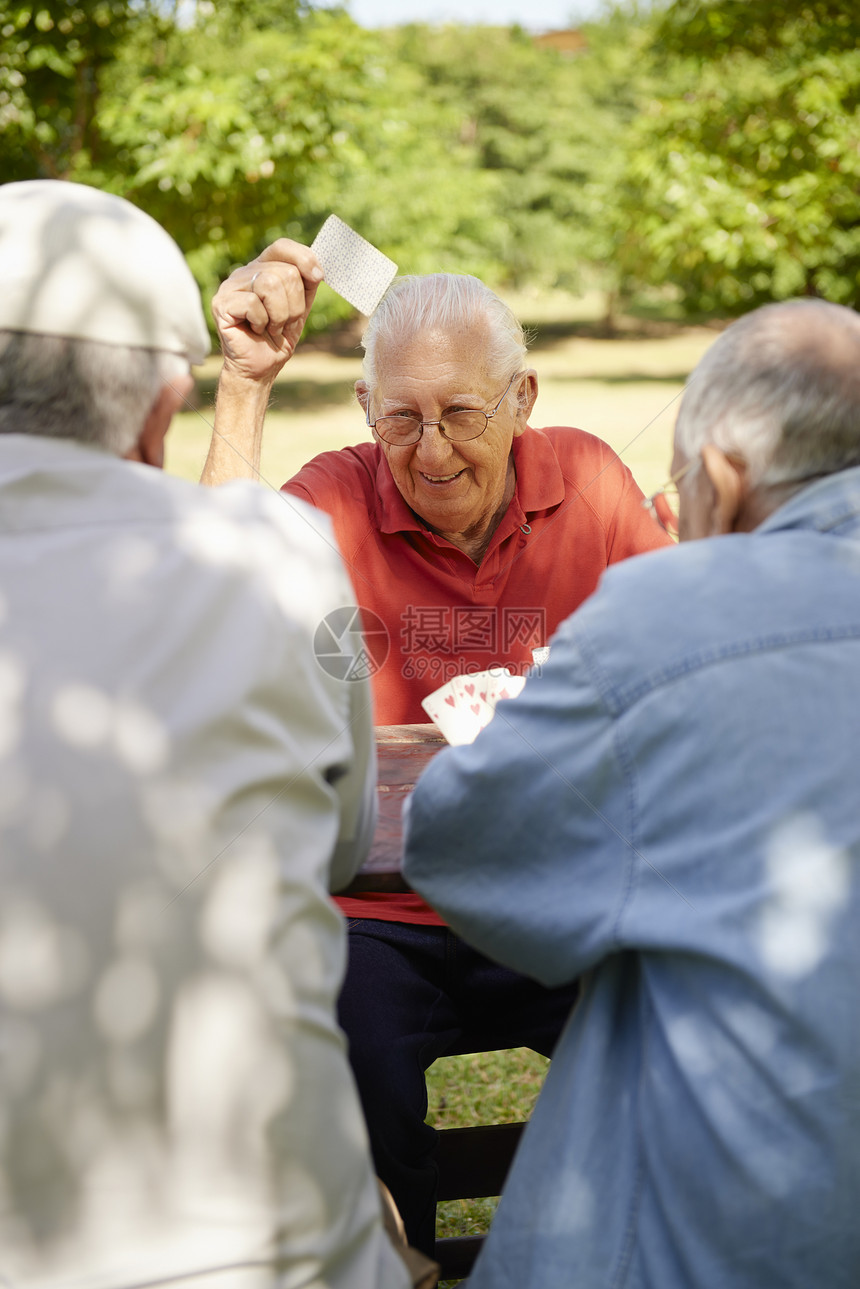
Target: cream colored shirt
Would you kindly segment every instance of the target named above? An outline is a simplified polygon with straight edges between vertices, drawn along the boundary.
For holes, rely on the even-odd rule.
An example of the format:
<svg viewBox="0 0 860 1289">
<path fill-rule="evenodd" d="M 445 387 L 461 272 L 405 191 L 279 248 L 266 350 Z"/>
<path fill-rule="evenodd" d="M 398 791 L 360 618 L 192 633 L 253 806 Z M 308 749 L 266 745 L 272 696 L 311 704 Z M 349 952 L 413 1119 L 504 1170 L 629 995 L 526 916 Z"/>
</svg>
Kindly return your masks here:
<svg viewBox="0 0 860 1289">
<path fill-rule="evenodd" d="M 405 1288 L 408 1273 L 383 1234 L 363 1123 L 333 1008 L 344 967 L 344 927 L 326 892 L 348 882 L 366 852 L 373 823 L 372 713 L 366 680 L 338 680 L 314 656 L 314 636 L 328 613 L 355 603 L 326 518 L 299 502 L 241 482 L 209 491 L 73 443 L 0 435 L 0 1280 L 9 1287 L 111 1289 L 182 1281 L 195 1289 Z"/>
</svg>

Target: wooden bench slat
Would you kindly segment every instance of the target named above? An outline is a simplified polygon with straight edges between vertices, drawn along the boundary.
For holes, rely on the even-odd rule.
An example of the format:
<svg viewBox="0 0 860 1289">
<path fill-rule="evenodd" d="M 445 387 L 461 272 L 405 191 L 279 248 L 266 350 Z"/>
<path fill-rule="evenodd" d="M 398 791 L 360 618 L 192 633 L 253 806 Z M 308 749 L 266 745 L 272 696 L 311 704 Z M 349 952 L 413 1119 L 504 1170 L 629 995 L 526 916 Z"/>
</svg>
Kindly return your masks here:
<svg viewBox="0 0 860 1289">
<path fill-rule="evenodd" d="M 440 1265 L 440 1280 L 459 1279 L 467 1277 L 472 1269 L 483 1242 L 483 1236 L 464 1236 L 460 1237 L 446 1237 L 435 1242 L 435 1259 Z"/>
<path fill-rule="evenodd" d="M 525 1125 L 521 1122 L 441 1130 L 438 1136 L 436 1159 L 439 1169 L 438 1200 L 477 1198 L 500 1195 L 515 1151 Z"/>
</svg>

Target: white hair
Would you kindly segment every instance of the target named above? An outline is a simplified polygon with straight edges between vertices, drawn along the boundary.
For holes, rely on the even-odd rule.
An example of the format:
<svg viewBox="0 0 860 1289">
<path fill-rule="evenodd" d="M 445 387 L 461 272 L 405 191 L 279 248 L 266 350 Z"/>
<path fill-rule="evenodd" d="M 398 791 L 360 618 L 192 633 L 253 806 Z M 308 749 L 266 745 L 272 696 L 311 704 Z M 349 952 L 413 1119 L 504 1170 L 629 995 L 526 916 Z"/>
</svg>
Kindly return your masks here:
<svg viewBox="0 0 860 1289">
<path fill-rule="evenodd" d="M 0 432 L 72 439 L 97 446 L 122 457 L 135 446 L 148 416 L 163 386 L 171 383 L 189 371 L 188 361 L 177 353 L 16 331 L 0 331 Z"/>
<path fill-rule="evenodd" d="M 675 431 L 676 446 L 690 459 L 696 458 L 707 442 L 746 461 L 752 486 L 775 484 L 817 475 L 826 475 L 860 464 L 860 318 L 852 309 L 811 298 L 767 305 L 734 322 L 706 353 L 687 382 Z"/>
<path fill-rule="evenodd" d="M 527 354 L 527 340 L 521 325 L 510 309 L 493 291 L 477 278 L 467 275 L 437 273 L 425 275 L 404 276 L 396 279 L 371 318 L 362 337 L 365 353 L 363 367 L 368 386 L 372 388 L 378 383 L 377 350 L 393 341 L 401 342 L 425 330 L 462 331 L 481 322 L 486 322 L 488 341 L 485 356 L 487 371 L 504 379 L 525 365 Z"/>
</svg>

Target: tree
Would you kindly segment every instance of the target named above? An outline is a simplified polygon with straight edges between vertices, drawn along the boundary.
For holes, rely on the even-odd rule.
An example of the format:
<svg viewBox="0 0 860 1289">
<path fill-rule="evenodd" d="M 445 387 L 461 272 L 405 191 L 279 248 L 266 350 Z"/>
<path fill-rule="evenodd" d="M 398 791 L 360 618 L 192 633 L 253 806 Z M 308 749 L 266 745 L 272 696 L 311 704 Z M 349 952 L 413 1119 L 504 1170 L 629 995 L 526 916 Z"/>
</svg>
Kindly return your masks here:
<svg viewBox="0 0 860 1289">
<path fill-rule="evenodd" d="M 618 155 L 626 115 L 634 109 L 625 85 L 631 80 L 628 60 L 621 75 L 609 64 L 622 46 L 620 18 L 605 39 L 569 59 L 552 48 L 540 48 L 522 29 L 477 27 L 406 27 L 392 36 L 392 66 L 410 68 L 415 84 L 401 99 L 397 120 L 417 126 L 417 146 L 413 145 L 414 191 L 422 191 L 421 173 L 429 145 L 431 156 L 442 142 L 442 164 L 433 170 L 439 194 L 448 194 L 443 205 L 449 216 L 444 242 L 433 246 L 434 255 L 448 262 L 455 256 L 495 282 L 579 286 L 584 266 L 605 265 L 610 247 L 605 235 L 606 222 L 601 209 L 606 194 L 607 164 Z M 437 178 L 446 165 L 451 180 Z"/>
<path fill-rule="evenodd" d="M 209 294 L 224 273 L 281 234 L 310 239 L 322 221 L 302 195 L 314 170 L 364 164 L 342 122 L 349 108 L 365 105 L 371 37 L 340 11 L 318 13 L 290 0 L 200 0 L 191 11 L 143 0 L 82 0 L 78 3 L 36 0 L 36 4 L 5 5 L 0 12 L 0 160 L 4 180 L 44 177 L 75 179 L 121 194 L 147 210 L 168 229 L 185 252 L 205 294 Z M 331 300 L 329 313 L 349 311 Z"/>
<path fill-rule="evenodd" d="M 55 0 L 38 0 L 34 3 L 0 3 L 0 170 L 5 181 L 40 177 L 69 178 L 85 173 L 91 161 L 99 157 L 102 144 L 95 122 L 101 74 L 124 40 L 133 15 L 128 0 L 77 0 L 76 4 Z"/>
<path fill-rule="evenodd" d="M 210 13 L 201 5 L 194 25 L 174 27 L 153 43 L 143 27 L 125 45 L 106 78 L 97 123 L 115 150 L 112 168 L 99 181 L 141 205 L 174 234 L 207 293 L 233 264 L 249 258 L 278 235 L 311 239 L 321 222 L 303 194 L 315 169 L 362 164 L 344 119 L 367 101 L 366 63 L 371 38 L 341 12 L 295 12 L 274 26 L 257 26 L 265 17 L 247 5 L 234 23 L 232 3 Z"/>
<path fill-rule="evenodd" d="M 846 304 L 860 304 L 860 16 L 854 4 L 821 0 L 675 0 L 657 28 L 650 56 L 664 91 L 648 97 L 633 131 L 620 207 L 619 262 L 626 285 L 674 283 L 689 310 L 740 312 L 765 301 L 812 293 Z"/>
<path fill-rule="evenodd" d="M 56 176 L 79 179 L 130 198 L 161 221 L 185 252 L 206 296 L 229 269 L 281 234 L 310 241 L 331 210 L 344 217 L 411 273 L 445 269 L 474 273 L 494 284 L 604 285 L 611 294 L 622 283 L 656 282 L 677 269 L 678 229 L 665 219 L 661 180 L 676 160 L 663 164 L 661 149 L 671 148 L 655 126 L 691 112 L 684 94 L 662 100 L 650 86 L 661 70 L 643 54 L 649 38 L 648 18 L 616 9 L 586 28 L 587 47 L 572 57 L 538 46 L 521 28 L 416 26 L 370 35 L 340 10 L 317 10 L 299 0 L 46 0 L 39 8 L 20 3 L 4 6 L 0 60 L 0 155 L 4 177 Z M 672 70 L 665 83 L 682 85 L 693 60 L 664 41 L 660 56 Z M 317 327 L 350 313 L 345 303 L 323 290 L 311 319 Z"/>
</svg>

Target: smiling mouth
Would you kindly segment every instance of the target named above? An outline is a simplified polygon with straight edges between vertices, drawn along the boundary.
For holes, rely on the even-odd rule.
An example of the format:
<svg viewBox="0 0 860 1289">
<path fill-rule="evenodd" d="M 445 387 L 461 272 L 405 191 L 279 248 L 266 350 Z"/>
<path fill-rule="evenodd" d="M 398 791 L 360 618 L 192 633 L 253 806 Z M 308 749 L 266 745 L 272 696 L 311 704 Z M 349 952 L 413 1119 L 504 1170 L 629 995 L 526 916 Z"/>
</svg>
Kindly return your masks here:
<svg viewBox="0 0 860 1289">
<path fill-rule="evenodd" d="M 464 469 L 454 473 L 445 475 L 431 475 L 420 471 L 422 479 L 431 484 L 442 484 L 450 482 L 459 477 L 464 471 Z"/>
</svg>

